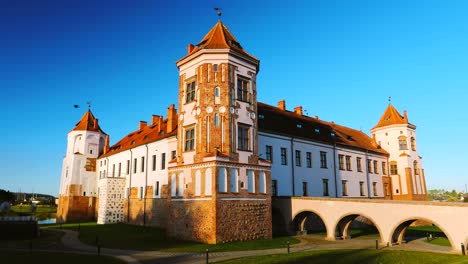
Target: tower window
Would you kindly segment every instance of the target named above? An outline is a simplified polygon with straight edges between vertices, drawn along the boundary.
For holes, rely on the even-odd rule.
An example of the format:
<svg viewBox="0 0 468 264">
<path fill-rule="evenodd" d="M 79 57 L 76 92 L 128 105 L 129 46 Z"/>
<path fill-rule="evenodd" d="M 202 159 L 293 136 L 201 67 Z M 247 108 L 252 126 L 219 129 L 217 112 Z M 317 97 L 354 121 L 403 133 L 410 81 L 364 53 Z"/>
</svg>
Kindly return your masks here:
<svg viewBox="0 0 468 264">
<path fill-rule="evenodd" d="M 195 131 L 194 128 L 189 128 L 191 129 L 187 129 L 185 133 L 185 151 L 190 151 L 194 150 L 195 135 Z"/>
<path fill-rule="evenodd" d="M 219 126 L 219 114 L 215 114 L 214 117 L 214 124 L 215 126 Z"/>
<path fill-rule="evenodd" d="M 392 175 L 396 175 L 398 174 L 397 163 L 396 161 L 391 161 L 390 164 L 390 174 Z"/>
<path fill-rule="evenodd" d="M 411 149 L 414 151 L 416 151 L 416 147 L 415 138 L 413 137 L 412 136 L 410 140 L 411 144 Z"/>
<path fill-rule="evenodd" d="M 237 99 L 241 101 L 248 102 L 248 81 L 244 79 L 240 78 L 239 78 L 237 82 Z"/>
<path fill-rule="evenodd" d="M 399 149 L 402 150 L 407 150 L 408 148 L 407 144 L 407 140 L 405 136 L 400 136 L 399 138 L 398 136 L 399 144 Z"/>
<path fill-rule="evenodd" d="M 249 149 L 249 140 L 250 128 L 246 126 L 238 125 L 238 149 L 244 151 L 248 151 Z"/>
<path fill-rule="evenodd" d="M 187 82 L 186 93 L 186 103 L 189 103 L 195 100 L 196 99 L 195 92 L 195 81 L 193 81 L 188 83 Z"/>
<path fill-rule="evenodd" d="M 214 64 L 213 67 L 214 72 L 217 72 L 218 70 L 218 65 L 216 64 Z"/>
</svg>

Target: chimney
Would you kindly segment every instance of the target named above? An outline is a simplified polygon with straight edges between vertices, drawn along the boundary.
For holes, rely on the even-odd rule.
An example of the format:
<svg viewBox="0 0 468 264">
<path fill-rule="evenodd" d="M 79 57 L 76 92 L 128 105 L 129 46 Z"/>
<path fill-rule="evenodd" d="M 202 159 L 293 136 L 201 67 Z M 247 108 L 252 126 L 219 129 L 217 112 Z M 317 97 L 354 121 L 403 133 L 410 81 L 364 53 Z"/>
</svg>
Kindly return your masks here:
<svg viewBox="0 0 468 264">
<path fill-rule="evenodd" d="M 302 106 L 298 106 L 294 108 L 294 112 L 297 114 L 302 116 L 303 115 Z"/>
<path fill-rule="evenodd" d="M 320 116 L 316 115 L 313 117 L 317 120 L 320 118 L 318 117 Z"/>
<path fill-rule="evenodd" d="M 162 116 L 159 116 L 158 125 L 158 134 L 162 129 L 163 121 L 164 121 Z"/>
<path fill-rule="evenodd" d="M 103 154 L 105 154 L 109 151 L 110 147 L 110 139 L 109 135 L 106 135 L 105 142 L 104 151 L 103 149 Z"/>
<path fill-rule="evenodd" d="M 188 54 L 189 54 L 193 51 L 194 47 L 194 45 L 192 44 L 188 44 Z"/>
<path fill-rule="evenodd" d="M 406 120 L 408 120 L 407 116 L 407 112 L 408 111 L 404 110 L 404 120 L 408 121 Z"/>
<path fill-rule="evenodd" d="M 98 128 L 98 120 L 96 117 L 93 122 L 93 128 Z"/>
<path fill-rule="evenodd" d="M 159 120 L 160 116 L 156 115 L 152 115 L 152 118 L 151 125 L 155 125 Z"/>
<path fill-rule="evenodd" d="M 278 108 L 281 110 L 285 111 L 286 109 L 286 105 L 285 100 L 282 100 L 278 102 Z"/>
<path fill-rule="evenodd" d="M 171 132 L 176 128 L 177 124 L 177 115 L 176 110 L 174 104 L 171 104 L 168 109 L 167 112 L 167 127 L 166 131 L 167 133 Z"/>
<path fill-rule="evenodd" d="M 141 130 L 147 126 L 147 122 L 145 121 L 140 121 L 139 124 L 139 130 Z"/>
</svg>

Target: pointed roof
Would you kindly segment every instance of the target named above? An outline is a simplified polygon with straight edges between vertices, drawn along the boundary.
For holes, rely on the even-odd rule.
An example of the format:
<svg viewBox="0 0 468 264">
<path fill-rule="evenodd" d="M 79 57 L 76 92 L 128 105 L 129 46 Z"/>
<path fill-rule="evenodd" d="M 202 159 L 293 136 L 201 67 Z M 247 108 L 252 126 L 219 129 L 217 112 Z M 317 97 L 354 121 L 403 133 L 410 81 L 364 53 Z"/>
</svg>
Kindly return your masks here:
<svg viewBox="0 0 468 264">
<path fill-rule="evenodd" d="M 258 59 L 248 53 L 243 49 L 241 45 L 224 24 L 219 20 L 215 25 L 193 49 L 190 49 L 187 56 L 195 53 L 200 50 L 205 49 L 230 49 L 234 50 L 255 60 L 258 61 Z"/>
<path fill-rule="evenodd" d="M 406 114 L 406 112 L 404 116 L 400 115 L 400 114 L 392 104 L 389 104 L 380 119 L 378 123 L 373 129 L 386 126 L 397 124 L 408 124 L 408 120 Z"/>
<path fill-rule="evenodd" d="M 82 117 L 72 130 L 73 131 L 84 131 L 82 130 L 89 131 L 99 132 L 105 134 L 107 134 L 101 130 L 98 123 L 98 119 L 94 117 L 94 116 L 90 110 L 88 110 Z"/>
</svg>

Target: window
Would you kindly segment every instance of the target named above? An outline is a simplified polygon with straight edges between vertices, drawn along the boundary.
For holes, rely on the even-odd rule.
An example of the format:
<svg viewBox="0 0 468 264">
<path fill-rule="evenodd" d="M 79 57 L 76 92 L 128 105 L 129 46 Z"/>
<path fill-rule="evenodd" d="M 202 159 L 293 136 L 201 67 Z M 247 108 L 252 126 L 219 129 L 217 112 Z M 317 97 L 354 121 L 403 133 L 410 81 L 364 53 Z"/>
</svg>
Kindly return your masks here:
<svg viewBox="0 0 468 264">
<path fill-rule="evenodd" d="M 308 196 L 307 182 L 303 182 L 302 185 L 303 196 Z"/>
<path fill-rule="evenodd" d="M 271 191 L 272 196 L 277 196 L 278 194 L 278 189 L 277 191 L 278 186 L 277 184 L 277 180 L 272 180 Z"/>
<path fill-rule="evenodd" d="M 255 178 L 254 171 L 250 170 L 247 170 L 247 177 L 248 183 L 247 181 L 248 187 L 248 192 L 251 193 L 255 193 Z"/>
<path fill-rule="evenodd" d="M 187 82 L 186 91 L 186 103 L 189 103 L 195 100 L 196 99 L 195 92 L 195 81 L 193 81 L 188 83 Z"/>
<path fill-rule="evenodd" d="M 208 196 L 212 194 L 212 175 L 211 170 L 209 167 L 205 172 L 205 196 Z"/>
<path fill-rule="evenodd" d="M 194 150 L 195 136 L 195 130 L 193 127 L 189 129 L 186 129 L 185 134 L 185 151 L 192 151 Z"/>
<path fill-rule="evenodd" d="M 321 168 L 327 168 L 327 152 L 322 151 L 321 150 L 320 155 Z"/>
<path fill-rule="evenodd" d="M 238 170 L 235 168 L 231 168 L 230 171 L 230 190 L 232 192 L 238 192 Z"/>
<path fill-rule="evenodd" d="M 306 166 L 309 168 L 313 167 L 312 166 L 312 153 L 310 152 L 306 152 L 306 164 L 307 162 Z"/>
<path fill-rule="evenodd" d="M 397 162 L 395 161 L 391 161 L 390 164 L 390 174 L 393 175 L 397 175 L 398 173 Z"/>
<path fill-rule="evenodd" d="M 240 125 L 238 125 L 238 149 L 244 151 L 248 151 L 249 149 L 249 127 Z"/>
<path fill-rule="evenodd" d="M 344 155 L 340 155 L 338 156 L 339 158 L 339 168 L 340 170 L 344 170 Z"/>
<path fill-rule="evenodd" d="M 364 183 L 365 182 L 361 181 L 359 183 L 360 196 L 364 196 L 365 195 L 364 192 Z"/>
<path fill-rule="evenodd" d="M 122 176 L 121 175 L 121 163 L 119 163 L 118 168 L 118 177 Z"/>
<path fill-rule="evenodd" d="M 152 170 L 155 171 L 156 169 L 156 155 L 152 155 Z"/>
<path fill-rule="evenodd" d="M 176 150 L 172 150 L 174 151 L 171 151 L 171 159 L 175 159 L 177 154 L 176 155 Z"/>
<path fill-rule="evenodd" d="M 374 196 L 378 196 L 377 189 L 377 182 L 372 182 L 373 186 L 373 194 Z"/>
<path fill-rule="evenodd" d="M 156 181 L 155 188 L 155 196 L 159 196 L 159 181 Z"/>
<path fill-rule="evenodd" d="M 184 188 L 184 174 L 182 173 L 181 172 L 178 176 L 178 182 L 177 195 L 179 196 L 183 196 Z"/>
<path fill-rule="evenodd" d="M 367 171 L 368 173 L 372 173 L 372 162 L 369 158 L 367 161 Z"/>
<path fill-rule="evenodd" d="M 112 167 L 112 177 L 115 177 L 115 164 L 113 164 Z"/>
<path fill-rule="evenodd" d="M 283 165 L 287 165 L 287 152 L 286 148 L 281 148 L 281 164 Z"/>
<path fill-rule="evenodd" d="M 373 163 L 374 169 L 374 173 L 377 174 L 378 174 L 378 161 L 374 160 Z"/>
<path fill-rule="evenodd" d="M 220 95 L 220 88 L 219 87 L 215 87 L 214 91 L 214 95 L 215 97 L 219 97 Z"/>
<path fill-rule="evenodd" d="M 143 155 L 141 158 L 141 172 L 144 172 L 145 162 L 145 158 Z"/>
<path fill-rule="evenodd" d="M 301 152 L 300 150 L 296 150 L 295 153 L 295 158 L 296 166 L 301 167 Z"/>
<path fill-rule="evenodd" d="M 237 100 L 248 102 L 248 81 L 244 79 L 240 78 L 238 78 L 237 85 Z"/>
<path fill-rule="evenodd" d="M 139 198 L 142 199 L 143 197 L 143 187 L 140 187 L 140 193 Z"/>
<path fill-rule="evenodd" d="M 346 180 L 342 180 L 342 196 L 347 196 L 348 194 L 347 186 L 347 182 Z"/>
<path fill-rule="evenodd" d="M 351 156 L 346 156 L 346 169 L 347 171 L 351 171 L 352 170 L 351 165 Z"/>
<path fill-rule="evenodd" d="M 382 162 L 382 174 L 387 175 L 387 167 L 386 162 Z"/>
<path fill-rule="evenodd" d="M 200 196 L 201 194 L 201 174 L 200 170 L 197 170 L 195 174 L 195 196 Z"/>
<path fill-rule="evenodd" d="M 362 172 L 362 161 L 360 157 L 357 157 L 356 160 L 357 166 L 357 170 L 358 172 Z"/>
<path fill-rule="evenodd" d="M 213 64 L 213 68 L 214 72 L 217 72 L 218 70 L 218 65 L 217 64 Z"/>
<path fill-rule="evenodd" d="M 419 175 L 418 161 L 417 163 L 416 159 L 413 163 L 414 173 L 414 175 Z"/>
<path fill-rule="evenodd" d="M 215 126 L 219 126 L 219 114 L 215 114 L 214 117 L 214 124 Z"/>
<path fill-rule="evenodd" d="M 266 148 L 266 160 L 270 160 L 268 161 L 272 162 L 272 146 L 267 145 Z"/>
<path fill-rule="evenodd" d="M 218 168 L 218 191 L 221 192 L 227 192 L 226 179 L 226 169 L 224 168 Z"/>
<path fill-rule="evenodd" d="M 165 170 L 166 162 L 166 153 L 162 153 L 161 156 L 161 170 Z"/>
<path fill-rule="evenodd" d="M 327 179 L 322 179 L 323 195 L 324 196 L 329 196 L 329 180 Z"/>
<path fill-rule="evenodd" d="M 177 187 L 176 182 L 177 184 L 176 178 L 176 174 L 174 174 L 176 173 L 172 174 L 171 179 L 171 196 L 174 197 L 177 195 Z"/>
<path fill-rule="evenodd" d="M 416 151 L 415 138 L 413 137 L 411 137 L 410 141 L 411 145 L 411 149 L 414 151 Z"/>
<path fill-rule="evenodd" d="M 400 136 L 399 138 L 398 136 L 399 144 L 399 149 L 401 150 L 405 150 L 409 149 L 407 147 L 407 141 L 405 136 Z"/>
<path fill-rule="evenodd" d="M 389 194 L 389 185 L 390 184 L 386 183 L 384 185 L 384 196 L 388 196 Z"/>
<path fill-rule="evenodd" d="M 137 171 L 137 160 L 135 157 L 134 162 L 134 166 L 133 173 L 136 173 Z"/>
<path fill-rule="evenodd" d="M 129 175 L 130 171 L 130 160 L 127 160 L 127 167 L 126 174 Z"/>
<path fill-rule="evenodd" d="M 259 191 L 260 193 L 264 193 L 265 195 L 266 191 L 266 176 L 265 171 L 264 173 L 263 171 L 259 173 Z"/>
</svg>

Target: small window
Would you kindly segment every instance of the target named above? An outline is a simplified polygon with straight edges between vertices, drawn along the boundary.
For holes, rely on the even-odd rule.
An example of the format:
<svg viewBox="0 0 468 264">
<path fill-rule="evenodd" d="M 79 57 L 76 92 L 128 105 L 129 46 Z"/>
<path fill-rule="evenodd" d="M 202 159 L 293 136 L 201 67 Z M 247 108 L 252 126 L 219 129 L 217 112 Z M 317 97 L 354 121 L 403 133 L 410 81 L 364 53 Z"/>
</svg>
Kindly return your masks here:
<svg viewBox="0 0 468 264">
<path fill-rule="evenodd" d="M 398 136 L 399 144 L 399 149 L 402 150 L 406 150 L 408 149 L 407 142 L 407 138 L 404 136 L 400 136 L 399 138 Z"/>
<path fill-rule="evenodd" d="M 260 119 L 264 119 L 264 115 L 263 114 L 259 114 L 258 117 Z"/>
<path fill-rule="evenodd" d="M 134 166 L 133 173 L 136 173 L 137 171 L 137 160 L 135 157 L 134 162 Z"/>
<path fill-rule="evenodd" d="M 270 162 L 274 161 L 272 159 L 272 146 L 267 145 L 266 148 L 266 155 L 265 159 L 270 161 Z"/>
<path fill-rule="evenodd" d="M 161 156 L 161 170 L 165 170 L 166 164 L 166 153 L 162 153 Z"/>
<path fill-rule="evenodd" d="M 196 97 L 195 94 L 195 81 L 193 81 L 188 83 L 187 82 L 186 89 L 186 103 L 189 103 L 195 101 Z"/>
<path fill-rule="evenodd" d="M 347 181 L 346 180 L 342 180 L 342 196 L 348 196 L 347 183 Z"/>
<path fill-rule="evenodd" d="M 302 124 L 297 124 L 297 128 L 302 128 Z"/>
<path fill-rule="evenodd" d="M 255 176 L 254 171 L 250 170 L 247 170 L 247 177 L 248 183 L 247 181 L 248 187 L 248 192 L 251 193 L 255 193 Z"/>
<path fill-rule="evenodd" d="M 308 196 L 308 186 L 307 182 L 303 182 L 302 185 L 303 196 Z"/>
<path fill-rule="evenodd" d="M 287 165 L 287 149 L 285 148 L 281 148 L 281 165 Z"/>
<path fill-rule="evenodd" d="M 320 155 L 321 168 L 327 168 L 327 152 L 322 151 L 321 150 Z"/>
<path fill-rule="evenodd" d="M 377 182 L 373 182 L 372 185 L 373 183 L 373 194 L 374 196 L 378 196 L 377 187 Z"/>
<path fill-rule="evenodd" d="M 365 195 L 364 192 L 364 183 L 365 182 L 361 181 L 359 183 L 360 196 L 364 196 Z"/>
<path fill-rule="evenodd" d="M 217 64 L 213 64 L 213 68 L 214 72 L 217 72 L 218 70 L 218 65 Z"/>
<path fill-rule="evenodd" d="M 250 128 L 246 126 L 238 125 L 238 149 L 244 151 L 248 151 L 250 146 Z"/>
<path fill-rule="evenodd" d="M 295 153 L 295 157 L 296 165 L 297 167 L 301 167 L 301 152 L 300 150 L 296 150 Z"/>
<path fill-rule="evenodd" d="M 344 155 L 339 154 L 341 155 L 337 156 L 339 157 L 339 168 L 340 170 L 344 170 Z"/>
<path fill-rule="evenodd" d="M 144 172 L 145 162 L 145 158 L 143 155 L 141 158 L 141 172 Z"/>
<path fill-rule="evenodd" d="M 193 127 L 189 129 L 186 129 L 185 134 L 185 151 L 192 151 L 194 150 L 195 136 L 195 130 Z"/>
<path fill-rule="evenodd" d="M 278 187 L 277 180 L 272 180 L 271 191 L 272 196 L 277 196 L 278 194 L 278 189 L 277 189 Z"/>
<path fill-rule="evenodd" d="M 159 181 L 156 181 L 155 188 L 155 196 L 159 196 Z"/>
<path fill-rule="evenodd" d="M 329 186 L 328 179 L 322 179 L 323 195 L 324 196 L 329 196 Z"/>
<path fill-rule="evenodd" d="M 367 162 L 367 171 L 368 173 L 372 173 L 372 160 L 368 159 Z"/>
<path fill-rule="evenodd" d="M 238 78 L 237 83 L 237 100 L 248 102 L 249 98 L 248 99 L 249 89 L 249 84 L 248 80 L 240 78 Z"/>
<path fill-rule="evenodd" d="M 362 161 L 360 157 L 357 157 L 356 160 L 357 166 L 357 170 L 358 172 L 362 172 Z"/>
<path fill-rule="evenodd" d="M 307 167 L 310 168 L 312 167 L 312 153 L 310 152 L 306 152 L 306 159 Z"/>
<path fill-rule="evenodd" d="M 374 173 L 376 174 L 380 173 L 378 171 L 378 161 L 374 160 L 373 163 L 374 169 Z"/>
<path fill-rule="evenodd" d="M 318 134 L 320 133 L 320 129 L 319 128 L 315 128 L 314 131 L 317 135 Z"/>
<path fill-rule="evenodd" d="M 390 174 L 393 175 L 397 175 L 398 173 L 397 162 L 395 161 L 390 161 Z"/>
<path fill-rule="evenodd" d="M 351 163 L 351 156 L 346 156 L 346 169 L 347 171 L 351 171 L 352 170 Z"/>
<path fill-rule="evenodd" d="M 176 150 L 172 150 L 174 151 L 171 151 L 171 159 L 175 159 L 176 157 Z"/>
<path fill-rule="evenodd" d="M 215 126 L 219 126 L 219 114 L 215 114 L 214 117 L 214 124 Z"/>
<path fill-rule="evenodd" d="M 216 97 L 220 97 L 220 88 L 219 87 L 215 87 L 214 92 L 214 96 Z"/>
<path fill-rule="evenodd" d="M 156 169 L 156 155 L 152 155 L 152 171 L 155 171 Z"/>
</svg>

